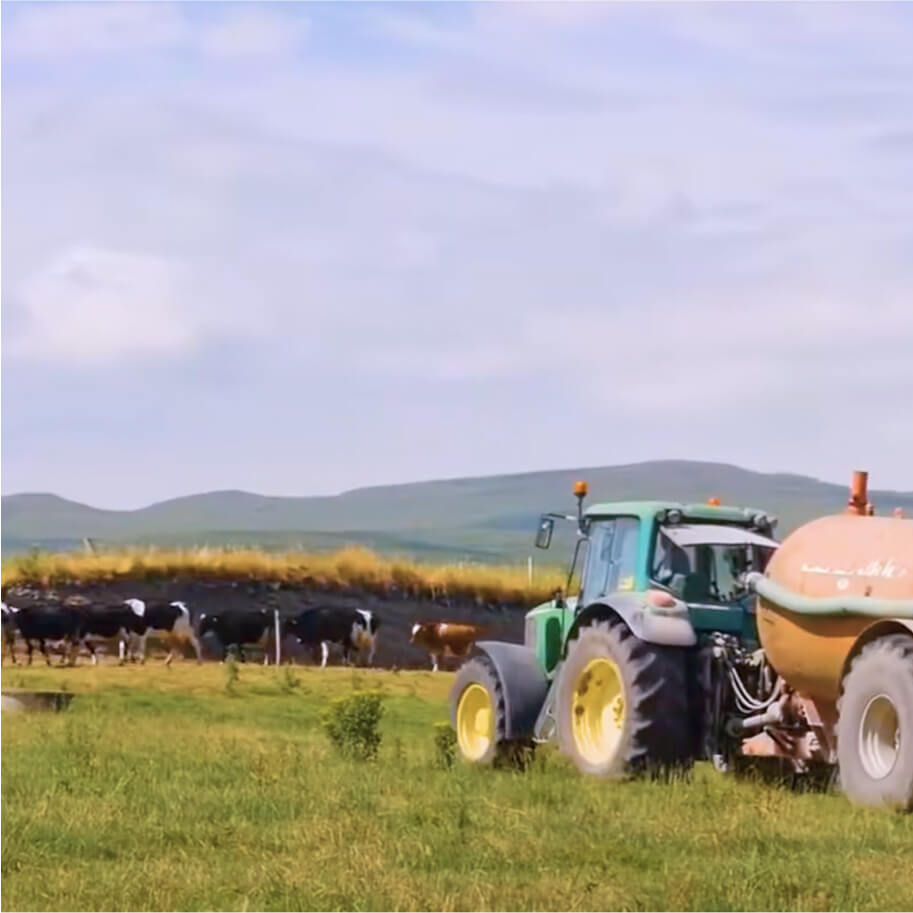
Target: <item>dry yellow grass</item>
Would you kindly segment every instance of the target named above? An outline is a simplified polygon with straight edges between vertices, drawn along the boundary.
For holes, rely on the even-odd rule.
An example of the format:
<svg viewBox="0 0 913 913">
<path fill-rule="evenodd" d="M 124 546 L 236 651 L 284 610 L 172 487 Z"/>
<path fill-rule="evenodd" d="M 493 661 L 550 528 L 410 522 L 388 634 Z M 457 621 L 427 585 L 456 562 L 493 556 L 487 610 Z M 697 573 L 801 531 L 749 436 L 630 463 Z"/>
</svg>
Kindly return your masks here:
<svg viewBox="0 0 913 913">
<path fill-rule="evenodd" d="M 38 553 L 4 560 L 2 566 L 3 587 L 19 585 L 52 586 L 70 582 L 95 583 L 123 580 L 180 579 L 250 581 L 309 585 L 331 589 L 357 587 L 383 595 L 395 588 L 416 597 L 459 596 L 532 605 L 545 600 L 565 580 L 562 571 L 552 568 L 538 569 L 531 587 L 525 567 L 486 565 L 440 565 L 419 563 L 402 558 L 384 558 L 364 548 L 346 548 L 331 553 L 269 552 L 253 549 L 172 549 L 144 548 L 94 553 Z"/>
</svg>

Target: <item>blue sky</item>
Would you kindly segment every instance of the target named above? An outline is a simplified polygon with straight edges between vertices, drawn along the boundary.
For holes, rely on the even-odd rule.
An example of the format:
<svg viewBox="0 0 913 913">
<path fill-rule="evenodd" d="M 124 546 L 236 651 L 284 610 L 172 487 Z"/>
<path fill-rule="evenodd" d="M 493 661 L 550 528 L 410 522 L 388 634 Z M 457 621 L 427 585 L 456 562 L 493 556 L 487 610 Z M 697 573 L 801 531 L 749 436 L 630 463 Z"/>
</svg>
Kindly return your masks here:
<svg viewBox="0 0 913 913">
<path fill-rule="evenodd" d="M 913 487 L 913 7 L 903 4 L 328 4 L 6 3 L 2 9 L 2 492 L 52 491 L 100 506 L 130 507 L 197 491 L 235 487 L 270 494 L 318 494 L 369 484 L 666 458 L 710 459 L 843 481 L 853 468 L 869 468 L 876 487 Z"/>
</svg>

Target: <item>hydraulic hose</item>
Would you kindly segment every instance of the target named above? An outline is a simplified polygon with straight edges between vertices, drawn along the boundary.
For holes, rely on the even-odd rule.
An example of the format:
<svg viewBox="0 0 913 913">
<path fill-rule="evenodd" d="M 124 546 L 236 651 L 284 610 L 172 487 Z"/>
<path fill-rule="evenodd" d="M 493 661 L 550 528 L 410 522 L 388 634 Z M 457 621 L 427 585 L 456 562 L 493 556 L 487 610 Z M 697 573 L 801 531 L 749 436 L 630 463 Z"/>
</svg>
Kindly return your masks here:
<svg viewBox="0 0 913 913">
<path fill-rule="evenodd" d="M 799 594 L 777 583 L 760 573 L 752 572 L 745 576 L 745 582 L 749 589 L 764 599 L 788 611 L 803 615 L 859 615 L 879 617 L 913 618 L 913 599 L 901 599 L 897 600 L 859 596 L 815 597 Z"/>
</svg>

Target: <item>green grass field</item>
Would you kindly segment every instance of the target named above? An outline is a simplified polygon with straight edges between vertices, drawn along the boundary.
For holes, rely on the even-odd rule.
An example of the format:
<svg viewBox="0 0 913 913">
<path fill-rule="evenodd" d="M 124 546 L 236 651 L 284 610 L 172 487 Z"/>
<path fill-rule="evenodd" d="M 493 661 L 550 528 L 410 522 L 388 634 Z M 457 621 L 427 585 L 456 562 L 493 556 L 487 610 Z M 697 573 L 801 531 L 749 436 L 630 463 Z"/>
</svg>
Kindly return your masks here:
<svg viewBox="0 0 913 913">
<path fill-rule="evenodd" d="M 67 712 L 2 715 L 2 905 L 4 909 L 136 910 L 665 909 L 910 909 L 913 905 L 913 818 L 853 808 L 839 795 L 794 794 L 783 789 L 721 777 L 700 764 L 691 783 L 608 783 L 581 777 L 551 750 L 541 751 L 526 773 L 437 766 L 432 724 L 446 719 L 451 674 L 241 666 L 239 680 L 230 688 L 224 666 L 181 664 L 140 668 L 3 669 L 4 687 L 63 687 L 79 694 Z M 379 761 L 361 764 L 336 757 L 318 722 L 329 697 L 375 687 L 387 696 Z"/>
</svg>

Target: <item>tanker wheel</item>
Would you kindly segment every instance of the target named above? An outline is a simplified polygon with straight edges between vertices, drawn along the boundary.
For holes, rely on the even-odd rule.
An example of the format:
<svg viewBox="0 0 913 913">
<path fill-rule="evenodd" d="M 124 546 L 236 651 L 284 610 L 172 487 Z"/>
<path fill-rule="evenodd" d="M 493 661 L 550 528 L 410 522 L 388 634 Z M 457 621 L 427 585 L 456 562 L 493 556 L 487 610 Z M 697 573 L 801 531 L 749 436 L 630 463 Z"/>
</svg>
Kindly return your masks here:
<svg viewBox="0 0 913 913">
<path fill-rule="evenodd" d="M 905 811 L 913 811 L 913 638 L 903 633 L 882 637 L 866 645 L 852 663 L 843 683 L 842 693 L 838 702 L 837 745 L 840 786 L 851 801 L 864 805 L 893 807 Z"/>
<path fill-rule="evenodd" d="M 679 649 L 654 645 L 640 640 L 619 620 L 598 622 L 582 629 L 571 644 L 560 673 L 556 698 L 559 747 L 584 773 L 618 778 L 631 773 L 667 773 L 690 766 L 692 757 L 684 656 Z"/>
<path fill-rule="evenodd" d="M 484 765 L 524 767 L 532 755 L 533 743 L 528 740 L 507 740 L 506 735 L 506 718 L 504 688 L 495 668 L 488 658 L 481 656 L 464 663 L 458 673 L 450 694 L 451 710 L 460 755 L 467 762 Z"/>
</svg>

